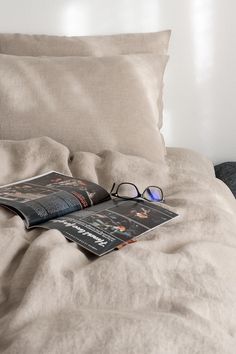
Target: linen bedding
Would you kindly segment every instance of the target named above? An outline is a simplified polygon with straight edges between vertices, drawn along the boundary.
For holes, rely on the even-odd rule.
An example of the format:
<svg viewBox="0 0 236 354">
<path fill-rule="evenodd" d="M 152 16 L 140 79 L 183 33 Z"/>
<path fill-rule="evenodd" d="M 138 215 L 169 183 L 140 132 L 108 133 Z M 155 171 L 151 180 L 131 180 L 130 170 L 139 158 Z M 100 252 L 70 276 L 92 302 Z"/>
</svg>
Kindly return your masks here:
<svg viewBox="0 0 236 354">
<path fill-rule="evenodd" d="M 95 181 L 109 190 L 113 182 L 132 181 L 141 189 L 150 184 L 156 184 L 163 188 L 167 207 L 179 214 L 178 218 L 143 236 L 135 243 L 100 258 L 93 256 L 67 240 L 56 230 L 47 231 L 39 229 L 26 231 L 21 218 L 4 208 L 0 209 L 0 353 L 172 353 L 221 353 L 235 353 L 236 349 L 236 204 L 233 195 L 223 182 L 215 178 L 212 163 L 200 155 L 189 150 L 173 148 L 167 148 L 166 162 L 152 163 L 140 157 L 107 151 L 97 155 L 78 151 L 71 155 L 67 147 L 49 138 L 37 138 L 24 141 L 0 141 L 0 185 L 52 170 Z"/>
</svg>

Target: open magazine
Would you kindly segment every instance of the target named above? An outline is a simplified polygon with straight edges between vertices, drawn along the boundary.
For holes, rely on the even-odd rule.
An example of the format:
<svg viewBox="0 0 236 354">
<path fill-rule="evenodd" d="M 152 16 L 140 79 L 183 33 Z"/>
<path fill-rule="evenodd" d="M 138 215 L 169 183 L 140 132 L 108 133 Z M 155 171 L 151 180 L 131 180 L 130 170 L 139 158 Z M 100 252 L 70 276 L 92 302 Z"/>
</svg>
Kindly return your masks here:
<svg viewBox="0 0 236 354">
<path fill-rule="evenodd" d="M 14 211 L 23 218 L 27 229 L 34 227 L 41 227 L 47 229 L 58 229 L 68 239 L 75 242 L 82 247 L 99 256 L 103 255 L 130 242 L 138 236 L 168 221 L 178 215 L 162 207 L 158 204 L 136 199 L 134 200 L 124 200 L 119 198 L 111 199 L 110 194 L 102 187 L 94 183 L 82 179 L 78 179 L 53 171 L 45 174 L 11 184 L 0 187 L 0 205 L 7 207 Z"/>
</svg>

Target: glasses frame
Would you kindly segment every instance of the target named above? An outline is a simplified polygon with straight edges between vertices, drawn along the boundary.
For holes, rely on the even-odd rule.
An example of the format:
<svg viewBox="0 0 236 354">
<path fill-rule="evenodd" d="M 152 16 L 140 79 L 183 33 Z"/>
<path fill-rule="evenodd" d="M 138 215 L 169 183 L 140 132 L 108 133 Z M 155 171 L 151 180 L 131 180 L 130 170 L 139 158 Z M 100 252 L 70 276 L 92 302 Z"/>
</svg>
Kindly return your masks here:
<svg viewBox="0 0 236 354">
<path fill-rule="evenodd" d="M 113 191 L 115 187 L 116 183 L 113 183 L 110 193 L 111 196 L 119 198 L 126 200 L 131 200 L 141 198 L 147 201 L 152 202 L 164 202 L 164 198 L 163 191 L 160 187 L 156 186 L 152 186 L 152 185 L 145 188 L 145 189 L 142 194 L 140 192 L 135 184 L 134 184 L 130 182 L 123 182 L 119 184 L 118 185 L 115 191 L 113 193 Z M 118 191 L 121 185 L 125 185 L 123 184 L 128 184 L 133 186 L 136 190 L 137 192 L 137 196 L 133 197 L 123 197 L 118 195 Z M 147 189 L 151 187 L 157 188 L 160 190 L 162 198 L 160 199 L 162 200 L 155 201 L 151 201 L 148 199 L 144 197 L 144 194 Z"/>
</svg>

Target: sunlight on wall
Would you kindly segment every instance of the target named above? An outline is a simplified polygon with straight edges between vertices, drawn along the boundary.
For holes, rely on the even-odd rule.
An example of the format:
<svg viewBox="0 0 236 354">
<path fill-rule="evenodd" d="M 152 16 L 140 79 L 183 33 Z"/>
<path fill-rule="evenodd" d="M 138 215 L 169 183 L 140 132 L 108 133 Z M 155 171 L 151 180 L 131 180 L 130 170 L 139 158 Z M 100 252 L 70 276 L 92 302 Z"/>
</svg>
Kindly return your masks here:
<svg viewBox="0 0 236 354">
<path fill-rule="evenodd" d="M 213 65 L 214 49 L 213 37 L 213 33 L 214 17 L 213 19 L 214 0 L 192 0 L 191 3 L 192 24 L 194 55 L 195 74 L 195 78 L 197 82 L 201 82 L 207 80 L 211 74 Z"/>
<path fill-rule="evenodd" d="M 214 37 L 215 33 L 213 28 L 215 27 L 215 0 L 194 0 L 192 3 L 192 19 L 193 41 L 194 79 L 196 83 L 196 88 L 195 95 L 197 112 L 196 119 L 199 122 L 195 130 L 204 153 L 210 156 L 214 150 L 213 130 L 215 117 L 214 111 L 213 94 L 214 89 L 213 84 L 213 78 L 215 71 L 214 52 L 215 48 Z"/>
<path fill-rule="evenodd" d="M 101 6 L 101 0 L 93 0 L 89 1 L 83 0 L 78 1 L 74 0 L 68 0 L 64 5 L 61 14 L 61 23 L 63 28 L 63 32 L 67 35 L 80 35 L 105 34 L 131 32 L 145 32 L 158 30 L 158 24 L 160 24 L 160 2 L 155 0 L 150 0 L 147 2 L 143 2 L 143 0 L 119 0 L 119 2 L 115 2 L 111 5 L 111 0 L 103 0 L 103 5 Z M 120 11 L 122 7 L 124 10 Z"/>
<path fill-rule="evenodd" d="M 90 32 L 90 23 L 88 9 L 85 2 L 83 1 L 68 1 L 68 2 L 65 6 L 64 4 L 64 9 L 62 13 L 62 25 L 64 30 L 63 31 L 66 35 L 70 36 L 77 35 L 84 35 Z"/>
</svg>

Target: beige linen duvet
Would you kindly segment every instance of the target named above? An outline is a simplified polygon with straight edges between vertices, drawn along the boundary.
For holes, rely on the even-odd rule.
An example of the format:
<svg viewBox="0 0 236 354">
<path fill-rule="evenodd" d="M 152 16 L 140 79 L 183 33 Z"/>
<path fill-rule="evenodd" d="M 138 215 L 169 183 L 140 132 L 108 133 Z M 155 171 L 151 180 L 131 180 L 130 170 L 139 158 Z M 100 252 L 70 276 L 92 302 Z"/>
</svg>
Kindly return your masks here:
<svg viewBox="0 0 236 354">
<path fill-rule="evenodd" d="M 138 157 L 124 155 L 120 153 L 107 151 L 99 155 L 77 152 L 72 157 L 66 147 L 48 138 L 39 138 L 21 142 L 0 141 L 0 185 L 48 171 L 55 170 L 97 182 L 109 189 L 113 182 L 131 181 L 141 189 L 150 184 L 156 184 L 163 188 L 167 207 L 179 214 L 178 218 L 140 238 L 138 242 L 100 258 L 94 256 L 78 248 L 74 243 L 70 243 L 56 230 L 47 231 L 39 229 L 26 231 L 22 219 L 5 208 L 0 208 L 0 352 L 8 354 L 57 353 L 169 353 L 195 353 L 218 354 L 236 352 L 236 204 L 232 194 L 224 184 L 215 178 L 212 164 L 202 156 L 185 149 L 167 149 L 166 163 L 155 164 Z"/>
</svg>

